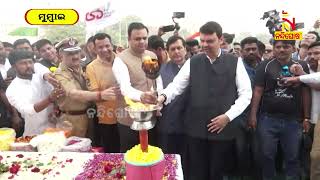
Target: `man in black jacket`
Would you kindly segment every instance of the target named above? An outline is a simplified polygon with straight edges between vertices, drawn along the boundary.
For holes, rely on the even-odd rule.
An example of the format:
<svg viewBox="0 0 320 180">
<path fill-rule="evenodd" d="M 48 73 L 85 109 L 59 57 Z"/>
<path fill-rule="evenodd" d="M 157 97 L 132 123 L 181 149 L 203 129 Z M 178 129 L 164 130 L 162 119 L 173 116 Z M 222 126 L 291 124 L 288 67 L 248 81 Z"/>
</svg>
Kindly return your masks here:
<svg viewBox="0 0 320 180">
<path fill-rule="evenodd" d="M 252 92 L 249 78 L 244 67 L 242 60 L 235 57 L 229 54 L 223 54 L 220 48 L 222 41 L 222 27 L 217 23 L 212 21 L 207 23 L 200 28 L 200 38 L 202 49 L 205 52 L 194 56 L 184 64 L 178 74 L 162 93 L 158 99 L 159 104 L 168 104 L 178 95 L 182 94 L 188 85 L 190 86 L 190 96 L 189 94 L 190 105 L 189 114 L 185 121 L 184 129 L 187 137 L 187 167 L 188 171 L 186 175 L 187 179 L 195 180 L 206 179 L 222 180 L 224 174 L 235 166 L 234 158 L 235 154 L 234 140 L 240 129 L 237 118 L 245 109 L 250 103 Z"/>
</svg>

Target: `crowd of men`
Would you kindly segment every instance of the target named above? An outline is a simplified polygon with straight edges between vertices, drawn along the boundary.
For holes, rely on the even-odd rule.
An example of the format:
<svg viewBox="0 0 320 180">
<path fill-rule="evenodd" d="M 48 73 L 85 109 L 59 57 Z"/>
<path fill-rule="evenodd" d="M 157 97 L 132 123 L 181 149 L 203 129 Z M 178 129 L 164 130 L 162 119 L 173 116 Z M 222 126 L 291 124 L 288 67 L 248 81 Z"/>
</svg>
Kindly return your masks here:
<svg viewBox="0 0 320 180">
<path fill-rule="evenodd" d="M 157 119 L 156 127 L 149 131 L 150 144 L 158 146 L 166 153 L 181 154 L 185 180 L 221 180 L 225 177 L 246 177 L 256 180 L 273 180 L 279 172 L 284 174 L 287 180 L 298 180 L 302 179 L 320 180 L 320 126 L 317 122 L 320 114 L 320 56 L 320 38 L 316 30 L 306 33 L 302 41 L 271 39 L 270 44 L 265 44 L 254 37 L 247 37 L 240 41 L 232 44 L 234 36 L 223 32 L 218 22 L 210 21 L 200 27 L 200 43 L 196 40 L 186 40 L 176 33 L 165 42 L 161 37 L 163 32 L 149 36 L 148 28 L 143 23 L 133 22 L 128 27 L 128 45 L 126 49 L 116 47 L 107 33 L 98 33 L 88 39 L 86 44 L 79 46 L 77 40 L 71 37 L 54 43 L 46 39 L 41 39 L 32 44 L 26 39 L 18 39 L 14 43 L 0 42 L 0 127 L 13 127 L 19 136 L 33 136 L 42 133 L 45 129 L 58 127 L 67 122 L 72 128 L 72 135 L 91 138 L 94 146 L 102 146 L 106 153 L 124 152 L 139 143 L 138 132 L 131 129 L 132 120 L 124 109 L 126 105 L 124 97 L 147 104 L 155 104 L 161 107 L 161 114 Z M 145 56 L 150 56 L 161 64 L 160 75 L 157 79 L 157 96 L 152 87 L 153 83 L 145 74 L 142 68 L 142 63 Z M 319 28 L 320 20 L 315 23 L 315 29 Z"/>
</svg>

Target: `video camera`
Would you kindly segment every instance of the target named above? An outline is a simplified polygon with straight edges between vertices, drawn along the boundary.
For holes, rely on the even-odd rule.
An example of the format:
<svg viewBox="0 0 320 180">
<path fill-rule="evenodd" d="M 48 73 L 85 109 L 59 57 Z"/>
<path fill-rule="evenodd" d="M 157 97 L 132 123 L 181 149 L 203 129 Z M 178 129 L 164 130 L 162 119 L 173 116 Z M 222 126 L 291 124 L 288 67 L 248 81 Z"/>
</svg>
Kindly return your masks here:
<svg viewBox="0 0 320 180">
<path fill-rule="evenodd" d="M 277 31 L 281 31 L 282 29 L 282 23 L 285 22 L 281 20 L 279 13 L 275 10 L 269 10 L 271 11 L 264 12 L 263 17 L 259 19 L 261 19 L 264 20 L 268 18 L 266 25 L 267 28 L 268 26 L 269 32 L 273 37 L 276 30 Z M 304 23 L 296 23 L 295 25 L 296 29 L 300 29 L 304 28 Z"/>
<path fill-rule="evenodd" d="M 180 25 L 174 20 L 177 19 L 184 18 L 185 16 L 185 12 L 174 12 L 172 18 L 172 19 L 174 23 L 174 25 L 163 26 L 162 28 L 161 28 L 163 32 L 168 32 L 172 31 L 176 30 L 174 31 L 179 31 L 180 29 Z"/>
</svg>

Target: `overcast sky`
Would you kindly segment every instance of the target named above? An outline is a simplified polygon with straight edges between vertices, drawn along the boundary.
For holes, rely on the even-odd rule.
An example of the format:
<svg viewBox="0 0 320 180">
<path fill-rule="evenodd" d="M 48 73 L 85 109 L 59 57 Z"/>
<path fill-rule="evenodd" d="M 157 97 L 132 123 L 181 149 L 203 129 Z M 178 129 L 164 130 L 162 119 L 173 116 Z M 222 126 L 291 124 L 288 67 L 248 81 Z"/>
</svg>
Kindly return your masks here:
<svg viewBox="0 0 320 180">
<path fill-rule="evenodd" d="M 201 25 L 210 20 L 216 21 L 222 25 L 224 32 L 235 33 L 241 32 L 262 33 L 269 33 L 265 25 L 266 21 L 259 20 L 265 11 L 276 9 L 279 11 L 284 10 L 288 11 L 291 16 L 296 18 L 296 22 L 305 22 L 305 26 L 307 30 L 312 27 L 313 23 L 316 19 L 320 19 L 320 5 L 319 0 L 231 0 L 196 0 L 192 1 L 180 0 L 113 0 L 112 5 L 119 16 L 136 15 L 142 18 L 145 25 L 157 26 L 171 24 L 171 17 L 173 12 L 178 11 L 184 11 L 187 16 L 183 19 L 179 20 L 180 26 L 187 26 L 189 30 L 198 30 Z M 5 0 L 0 9 L 0 22 L 1 26 L 8 24 L 15 24 L 21 26 L 27 25 L 24 20 L 24 15 L 27 10 L 31 8 L 72 8 L 77 10 L 80 14 L 80 20 L 83 20 L 85 12 L 89 11 L 107 2 L 107 0 L 19 0 Z"/>
</svg>

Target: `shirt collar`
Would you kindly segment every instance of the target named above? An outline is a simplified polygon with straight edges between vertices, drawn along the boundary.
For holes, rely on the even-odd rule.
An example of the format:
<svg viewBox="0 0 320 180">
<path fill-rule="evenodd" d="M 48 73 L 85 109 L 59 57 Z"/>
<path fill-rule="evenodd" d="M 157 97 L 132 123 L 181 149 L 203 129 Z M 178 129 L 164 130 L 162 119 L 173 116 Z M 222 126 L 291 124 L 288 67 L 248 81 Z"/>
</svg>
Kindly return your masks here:
<svg viewBox="0 0 320 180">
<path fill-rule="evenodd" d="M 242 59 L 244 65 L 246 69 L 255 70 L 255 68 L 250 66 L 249 64 Z M 257 64 L 256 68 L 258 66 L 258 62 Z"/>
<path fill-rule="evenodd" d="M 181 69 L 183 65 L 184 65 L 187 60 L 186 59 L 182 65 L 177 65 L 179 64 L 174 63 L 174 61 L 170 59 L 167 63 L 171 63 L 175 65 L 180 69 Z"/>
<path fill-rule="evenodd" d="M 73 70 L 75 69 L 70 68 L 66 65 L 64 63 L 60 63 L 60 64 L 59 68 L 63 71 L 67 71 L 71 73 L 75 73 L 73 72 L 78 73 L 82 73 L 82 70 L 80 66 L 78 70 L 79 71 Z"/>
<path fill-rule="evenodd" d="M 33 75 L 31 80 L 30 79 L 23 79 L 17 76 L 16 75 L 16 79 L 20 82 L 24 84 L 30 84 L 31 81 L 32 81 L 33 77 Z"/>
<path fill-rule="evenodd" d="M 107 63 L 97 56 L 97 61 L 98 61 L 103 64 L 107 64 Z M 112 65 L 114 61 L 114 60 L 116 56 L 116 55 L 113 51 L 112 58 Z"/>
<path fill-rule="evenodd" d="M 222 53 L 221 48 L 219 48 L 219 52 L 217 58 L 215 59 L 211 59 L 206 53 L 206 55 L 209 60 L 211 64 L 215 61 L 217 61 L 215 60 L 221 56 L 221 51 Z"/>
<path fill-rule="evenodd" d="M 42 59 L 42 61 L 43 61 L 50 65 L 50 67 L 54 66 L 55 67 L 59 67 L 57 65 L 50 60 L 46 59 Z"/>
</svg>

